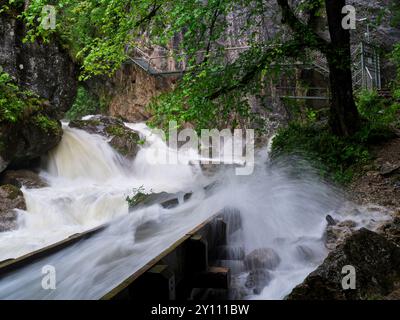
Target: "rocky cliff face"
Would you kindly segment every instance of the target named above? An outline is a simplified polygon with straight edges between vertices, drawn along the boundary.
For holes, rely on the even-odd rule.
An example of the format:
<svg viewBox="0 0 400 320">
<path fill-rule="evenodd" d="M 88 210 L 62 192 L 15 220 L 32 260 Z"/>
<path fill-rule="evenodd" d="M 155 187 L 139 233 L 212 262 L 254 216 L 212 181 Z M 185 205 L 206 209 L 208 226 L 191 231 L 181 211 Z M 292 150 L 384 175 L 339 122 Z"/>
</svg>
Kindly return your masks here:
<svg viewBox="0 0 400 320">
<path fill-rule="evenodd" d="M 120 117 L 129 122 L 142 122 L 148 119 L 150 115 L 145 109 L 153 97 L 172 89 L 177 79 L 176 77 L 164 77 L 151 75 L 140 68 L 133 64 L 126 64 L 121 67 L 111 79 L 101 78 L 96 78 L 88 81 L 86 84 L 91 92 L 98 96 L 103 97 L 108 101 L 108 115 L 116 117 Z"/>
<path fill-rule="evenodd" d="M 40 97 L 23 102 L 27 97 L 22 97 L 20 102 L 25 104 L 25 108 L 16 121 L 0 121 L 0 173 L 8 167 L 19 168 L 31 167 L 44 154 L 60 142 L 62 134 L 61 125 L 58 120 L 63 117 L 64 112 L 69 109 L 75 98 L 77 86 L 77 69 L 67 53 L 63 50 L 54 38 L 47 45 L 38 41 L 31 43 L 22 43 L 26 33 L 24 23 L 15 17 L 21 12 L 11 10 L 0 14 L 0 63 L 1 69 L 10 75 L 14 84 L 23 91 L 31 91 Z"/>
<path fill-rule="evenodd" d="M 76 95 L 77 85 L 77 68 L 66 52 L 61 47 L 56 40 L 52 40 L 49 44 L 44 44 L 39 42 L 29 43 L 23 43 L 23 39 L 25 35 L 25 28 L 22 22 L 15 18 L 18 12 L 13 13 L 4 13 L 0 14 L 0 39 L 2 39 L 0 45 L 0 65 L 4 71 L 10 74 L 19 86 L 31 90 L 43 98 L 49 101 L 54 112 L 54 115 L 61 119 L 64 112 L 68 110 L 72 104 Z"/>
<path fill-rule="evenodd" d="M 384 236 L 366 229 L 361 229 L 350 236 L 340 245 L 330 253 L 323 263 L 289 294 L 288 299 L 293 300 L 354 300 L 377 299 L 391 299 L 390 295 L 398 294 L 400 273 L 400 247 L 394 242 Z M 355 287 L 350 288 L 343 287 L 342 282 L 347 273 L 342 271 L 344 266 L 350 266 L 355 268 Z M 398 235 L 398 220 L 389 223 L 386 229 L 391 235 L 394 231 Z"/>
</svg>

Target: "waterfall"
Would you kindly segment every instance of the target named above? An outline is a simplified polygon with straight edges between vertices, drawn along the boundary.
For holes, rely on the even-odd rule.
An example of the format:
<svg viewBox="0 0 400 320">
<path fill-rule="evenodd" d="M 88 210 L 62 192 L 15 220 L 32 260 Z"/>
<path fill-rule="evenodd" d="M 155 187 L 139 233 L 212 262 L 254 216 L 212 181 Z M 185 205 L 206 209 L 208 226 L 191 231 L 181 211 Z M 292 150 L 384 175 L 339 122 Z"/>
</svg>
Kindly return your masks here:
<svg viewBox="0 0 400 320">
<path fill-rule="evenodd" d="M 328 255 L 323 240 L 326 224 L 325 218 L 328 213 L 341 220 L 337 210 L 343 203 L 343 197 L 337 190 L 317 177 L 310 168 L 303 166 L 295 159 L 288 159 L 277 164 L 269 163 L 267 149 L 259 150 L 254 173 L 249 176 L 236 176 L 232 167 L 218 173 L 216 177 L 220 183 L 209 196 L 202 190 L 211 180 L 202 175 L 200 167 L 193 162 L 200 157 L 193 150 L 188 152 L 179 164 L 167 165 L 148 160 L 157 160 L 158 151 L 168 148 L 164 141 L 155 135 L 143 124 L 126 124 L 146 138 L 146 143 L 132 162 L 123 159 L 110 147 L 104 138 L 64 126 L 64 136 L 59 146 L 48 155 L 41 174 L 49 183 L 49 187 L 40 189 L 23 189 L 27 204 L 27 211 L 20 211 L 19 229 L 8 232 L 0 233 L 0 260 L 19 256 L 93 227 L 107 223 L 109 227 L 87 240 L 76 244 L 43 260 L 21 269 L 0 279 L 0 299 L 97 299 L 171 245 L 190 230 L 226 206 L 234 207 L 240 210 L 243 222 L 241 244 L 247 254 L 256 248 L 274 248 L 282 261 L 272 273 L 271 283 L 257 296 L 250 294 L 246 298 L 281 299 Z M 157 192 L 193 191 L 193 195 L 190 200 L 172 209 L 166 209 L 157 204 L 130 212 L 125 198 L 135 189 L 140 187 Z M 57 290 L 42 290 L 41 285 L 42 276 L 41 267 L 46 264 L 54 266 L 57 271 Z M 360 227 L 381 216 L 378 212 L 368 211 L 357 220 Z M 313 254 L 313 260 L 306 260 L 297 253 L 300 246 L 308 248 Z M 143 225 L 150 229 L 145 235 L 136 232 Z"/>
<path fill-rule="evenodd" d="M 70 128 L 64 125 L 64 134 L 61 143 L 53 150 L 49 154 L 47 162 L 47 171 L 51 176 L 58 177 L 63 177 L 69 179 L 85 178 L 99 181 L 99 182 L 108 180 L 116 176 L 123 176 L 122 160 L 104 140 L 101 136 L 91 135 L 81 130 Z"/>
</svg>

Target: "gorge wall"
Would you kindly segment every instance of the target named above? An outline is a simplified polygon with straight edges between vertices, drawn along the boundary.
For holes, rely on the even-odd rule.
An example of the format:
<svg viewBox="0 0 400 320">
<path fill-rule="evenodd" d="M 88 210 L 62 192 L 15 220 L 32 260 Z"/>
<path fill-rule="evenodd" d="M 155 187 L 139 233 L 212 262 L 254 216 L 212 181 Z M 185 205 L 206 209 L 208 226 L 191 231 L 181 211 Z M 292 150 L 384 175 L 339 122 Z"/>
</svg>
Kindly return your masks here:
<svg viewBox="0 0 400 320">
<path fill-rule="evenodd" d="M 41 97 L 49 101 L 56 117 L 61 118 L 63 114 L 70 108 L 76 96 L 78 68 L 56 39 L 52 39 L 49 43 L 45 44 L 38 40 L 32 43 L 22 43 L 26 33 L 24 23 L 15 17 L 21 12 L 0 13 L 0 39 L 2 39 L 0 45 L 0 65 L 4 71 L 10 74 L 19 86 L 32 91 Z"/>
</svg>

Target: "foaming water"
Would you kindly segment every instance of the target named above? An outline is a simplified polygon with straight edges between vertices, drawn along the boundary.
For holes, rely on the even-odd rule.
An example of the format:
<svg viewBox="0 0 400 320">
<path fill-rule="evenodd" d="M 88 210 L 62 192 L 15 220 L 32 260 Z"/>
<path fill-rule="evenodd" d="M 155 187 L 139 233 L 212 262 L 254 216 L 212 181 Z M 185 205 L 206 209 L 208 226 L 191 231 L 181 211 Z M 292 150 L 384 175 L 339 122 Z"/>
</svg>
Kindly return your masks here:
<svg viewBox="0 0 400 320">
<path fill-rule="evenodd" d="M 325 216 L 330 213 L 337 219 L 350 219 L 340 210 L 344 200 L 342 194 L 317 177 L 312 170 L 295 159 L 289 159 L 273 164 L 268 161 L 267 150 L 260 150 L 254 173 L 249 176 L 236 176 L 233 168 L 225 169 L 214 178 L 220 182 L 211 195 L 205 193 L 202 187 L 211 182 L 202 174 L 199 166 L 193 162 L 199 157 L 194 151 L 188 151 L 175 166 L 158 163 L 158 156 L 168 148 L 161 138 L 154 135 L 142 124 L 127 125 L 137 131 L 146 138 L 146 145 L 140 150 L 133 163 L 126 163 L 111 149 L 103 138 L 74 129 L 64 128 L 65 135 L 60 145 L 49 157 L 47 171 L 43 173 L 50 183 L 49 188 L 24 191 L 28 207 L 27 212 L 21 212 L 21 226 L 19 230 L 0 234 L 0 259 L 16 256 L 53 242 L 66 236 L 108 222 L 108 227 L 99 234 L 5 277 L 0 280 L 0 298 L 13 299 L 97 299 L 156 256 L 197 225 L 226 206 L 235 207 L 241 211 L 243 225 L 240 234 L 231 236 L 230 243 L 242 246 L 247 254 L 257 248 L 273 248 L 282 261 L 272 273 L 272 281 L 257 295 L 245 289 L 243 283 L 247 275 L 244 271 L 238 273 L 235 280 L 243 298 L 281 299 L 327 256 L 323 237 L 326 226 Z M 173 209 L 166 209 L 156 205 L 129 212 L 125 197 L 139 186 L 158 192 L 194 191 L 190 200 Z M 43 290 L 41 286 L 42 276 L 41 268 L 45 265 L 55 266 L 57 273 L 57 290 Z M 360 227 L 379 217 L 379 209 L 361 212 L 355 219 Z M 305 248 L 312 253 L 311 258 L 305 260 L 300 248 Z"/>
<path fill-rule="evenodd" d="M 168 167 L 162 164 L 149 164 L 143 163 L 153 147 L 145 148 L 139 151 L 138 158 L 134 163 L 130 163 L 121 157 L 111 148 L 103 137 L 89 134 L 84 131 L 70 128 L 64 124 L 64 134 L 61 142 L 57 148 L 50 152 L 45 162 L 41 176 L 49 183 L 49 187 L 38 189 L 22 189 L 27 205 L 27 211 L 19 210 L 19 229 L 9 232 L 0 233 L 0 261 L 10 258 L 14 258 L 63 239 L 70 235 L 84 231 L 111 221 L 128 214 L 128 205 L 125 199 L 129 195 L 133 195 L 133 190 L 140 187 L 157 192 L 163 191 L 168 192 L 187 191 L 186 188 L 196 188 L 199 182 L 199 170 L 186 164 L 178 164 Z M 166 144 L 157 141 L 154 148 L 167 148 Z"/>
</svg>

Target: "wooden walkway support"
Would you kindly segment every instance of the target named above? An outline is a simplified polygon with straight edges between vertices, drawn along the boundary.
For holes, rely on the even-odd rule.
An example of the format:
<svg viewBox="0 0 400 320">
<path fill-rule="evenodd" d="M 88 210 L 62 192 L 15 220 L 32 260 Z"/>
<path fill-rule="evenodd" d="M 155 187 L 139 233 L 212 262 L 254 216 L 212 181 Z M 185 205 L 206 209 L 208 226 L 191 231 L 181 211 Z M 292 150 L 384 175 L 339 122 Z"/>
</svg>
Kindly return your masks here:
<svg viewBox="0 0 400 320">
<path fill-rule="evenodd" d="M 230 270 L 227 268 L 214 266 L 213 263 L 218 256 L 217 249 L 225 245 L 230 223 L 234 228 L 240 227 L 241 222 L 238 211 L 225 210 L 221 213 L 218 213 L 188 233 L 159 255 L 150 261 L 138 271 L 134 273 L 102 297 L 105 300 L 122 300 L 129 299 L 150 300 L 156 298 L 174 300 L 186 300 L 191 298 L 194 290 L 203 289 L 207 290 L 211 289 L 224 290 L 228 293 L 230 281 Z"/>
<path fill-rule="evenodd" d="M 219 257 L 219 250 L 226 245 L 227 234 L 236 230 L 241 227 L 240 211 L 227 208 L 202 223 L 179 239 L 166 250 L 149 261 L 137 271 L 132 274 L 115 287 L 110 289 L 101 299 L 108 300 L 134 299 L 139 300 L 153 299 L 170 300 L 185 300 L 190 299 L 195 291 L 207 292 L 212 289 L 220 290 L 219 297 L 222 293 L 227 295 L 230 283 L 230 272 L 229 268 L 213 265 Z M 83 233 L 74 235 L 64 240 L 16 259 L 10 259 L 0 263 L 0 276 L 11 274 L 16 271 L 73 245 L 80 241 L 84 241 L 105 229 L 105 225 Z"/>
</svg>

